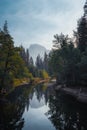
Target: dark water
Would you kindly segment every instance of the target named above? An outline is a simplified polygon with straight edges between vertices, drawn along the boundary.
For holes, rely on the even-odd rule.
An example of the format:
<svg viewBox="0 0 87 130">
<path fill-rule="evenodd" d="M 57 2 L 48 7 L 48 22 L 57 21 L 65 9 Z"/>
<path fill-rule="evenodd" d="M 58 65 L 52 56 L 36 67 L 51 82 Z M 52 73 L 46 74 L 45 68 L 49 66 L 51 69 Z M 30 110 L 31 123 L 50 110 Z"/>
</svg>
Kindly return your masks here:
<svg viewBox="0 0 87 130">
<path fill-rule="evenodd" d="M 41 85 L 25 87 L 22 87 L 17 89 L 13 92 L 5 99 L 3 99 L 3 103 L 1 100 L 0 105 L 0 130 L 87 130 L 87 109 L 86 105 L 77 103 L 73 98 L 67 96 L 60 92 L 56 92 L 52 87 L 47 88 L 45 84 L 41 84 Z"/>
</svg>

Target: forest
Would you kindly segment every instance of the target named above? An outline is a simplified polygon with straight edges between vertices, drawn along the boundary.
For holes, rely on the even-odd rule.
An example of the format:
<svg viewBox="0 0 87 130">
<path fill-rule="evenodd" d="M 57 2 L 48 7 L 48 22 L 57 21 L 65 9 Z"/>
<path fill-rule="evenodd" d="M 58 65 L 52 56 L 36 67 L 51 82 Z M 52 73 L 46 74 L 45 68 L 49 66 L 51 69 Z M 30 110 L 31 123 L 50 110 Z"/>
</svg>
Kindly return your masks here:
<svg viewBox="0 0 87 130">
<path fill-rule="evenodd" d="M 48 78 L 48 73 L 46 72 L 47 68 L 47 61 L 46 63 L 47 58 L 47 54 L 45 52 L 44 56 L 44 60 L 42 62 L 42 58 L 41 60 L 40 55 L 38 55 L 36 61 L 36 65 L 34 65 L 32 57 L 29 56 L 29 50 L 24 48 L 22 47 L 24 46 L 16 47 L 14 46 L 14 42 L 12 37 L 9 32 L 8 29 L 7 21 L 6 20 L 3 27 L 0 31 L 0 89 L 1 91 L 4 87 L 4 89 L 8 90 L 15 86 L 20 85 L 22 84 L 20 83 L 26 82 L 24 83 L 28 82 L 29 83 L 33 81 L 34 79 L 34 77 L 39 77 L 45 79 L 43 78 Z"/>
<path fill-rule="evenodd" d="M 11 89 L 13 87 L 22 84 L 20 83 L 24 83 L 28 82 L 29 83 L 34 81 L 36 77 L 37 78 L 44 79 L 48 79 L 55 76 L 57 83 L 62 85 L 71 87 L 80 86 L 87 86 L 87 12 L 85 9 L 86 7 L 84 6 L 84 13 L 82 17 L 78 20 L 77 25 L 77 30 L 75 31 L 73 31 L 73 38 L 71 38 L 67 35 L 62 34 L 64 33 L 59 34 L 55 34 L 54 37 L 53 43 L 53 47 L 49 54 L 44 53 L 44 59 L 41 58 L 40 55 L 37 56 L 36 61 L 34 64 L 33 59 L 30 55 L 29 52 L 29 50 L 24 48 L 23 46 L 15 47 L 13 38 L 10 34 L 8 30 L 8 24 L 6 20 L 4 24 L 4 25 L 0 31 L 0 89 L 1 91 L 4 87 L 7 90 Z"/>
<path fill-rule="evenodd" d="M 54 48 L 50 53 L 49 58 L 50 65 L 51 63 L 51 68 L 52 72 L 56 75 L 57 81 L 58 84 L 62 84 L 70 87 L 73 86 L 87 86 L 87 17 L 86 4 L 84 7 L 84 13 L 82 17 L 78 20 L 77 26 L 77 30 L 75 31 L 73 31 L 73 38 L 69 38 L 69 36 L 67 35 L 62 34 L 62 32 L 59 36 L 58 34 L 54 35 L 54 41 L 53 39 L 54 46 L 53 44 Z"/>
<path fill-rule="evenodd" d="M 0 27 L 0 130 L 87 130 L 87 0 L 86 1 L 84 7 L 84 11 L 81 17 L 76 22 L 77 15 L 79 18 L 80 11 L 83 1 L 79 0 L 74 1 L 64 0 L 31 0 L 23 1 L 25 0 L 18 1 L 4 0 L 0 2 L 0 16 L 1 20 Z M 50 50 L 49 51 L 50 45 L 52 45 Z M 11 32 L 9 31 L 11 27 Z M 71 36 L 71 31 L 73 33 Z M 75 29 L 72 30 L 75 26 Z M 74 21 L 76 21 L 75 25 Z"/>
</svg>

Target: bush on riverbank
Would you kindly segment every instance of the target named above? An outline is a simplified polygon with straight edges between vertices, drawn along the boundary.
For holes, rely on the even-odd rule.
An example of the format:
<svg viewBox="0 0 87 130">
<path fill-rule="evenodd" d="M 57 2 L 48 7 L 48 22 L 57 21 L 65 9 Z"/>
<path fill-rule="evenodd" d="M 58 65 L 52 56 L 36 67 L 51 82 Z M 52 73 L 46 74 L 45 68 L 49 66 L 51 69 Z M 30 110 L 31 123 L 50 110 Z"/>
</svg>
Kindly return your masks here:
<svg viewBox="0 0 87 130">
<path fill-rule="evenodd" d="M 31 80 L 27 78 L 23 78 L 21 79 L 14 79 L 14 85 L 12 86 L 16 87 L 19 86 L 23 84 L 29 83 L 30 81 Z"/>
</svg>

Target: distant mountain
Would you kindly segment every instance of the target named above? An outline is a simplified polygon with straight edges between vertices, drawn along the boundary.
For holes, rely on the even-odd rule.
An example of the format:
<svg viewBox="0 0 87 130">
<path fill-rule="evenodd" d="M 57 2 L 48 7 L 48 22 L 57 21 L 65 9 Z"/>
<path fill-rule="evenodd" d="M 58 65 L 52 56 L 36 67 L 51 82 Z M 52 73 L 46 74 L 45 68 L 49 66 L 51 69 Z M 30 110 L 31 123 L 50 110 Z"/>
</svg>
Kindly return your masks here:
<svg viewBox="0 0 87 130">
<path fill-rule="evenodd" d="M 30 44 L 29 51 L 30 57 L 31 55 L 35 63 L 36 60 L 36 58 L 39 54 L 43 59 L 45 51 L 48 55 L 49 51 L 50 50 L 47 50 L 44 46 L 37 44 L 32 44 L 31 46 Z"/>
</svg>

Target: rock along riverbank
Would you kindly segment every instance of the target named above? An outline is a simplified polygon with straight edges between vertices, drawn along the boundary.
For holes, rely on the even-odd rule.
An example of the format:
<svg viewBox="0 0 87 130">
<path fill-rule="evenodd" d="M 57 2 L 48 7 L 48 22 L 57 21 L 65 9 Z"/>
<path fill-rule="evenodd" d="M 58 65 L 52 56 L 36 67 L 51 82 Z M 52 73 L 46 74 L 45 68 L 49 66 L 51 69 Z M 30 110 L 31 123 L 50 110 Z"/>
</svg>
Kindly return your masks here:
<svg viewBox="0 0 87 130">
<path fill-rule="evenodd" d="M 73 97 L 78 101 L 82 103 L 86 103 L 87 105 L 87 88 L 75 88 L 63 87 L 60 85 L 58 86 L 56 86 L 55 89 L 56 90 L 58 91 L 59 90 L 63 92 L 68 95 L 72 96 Z"/>
</svg>

